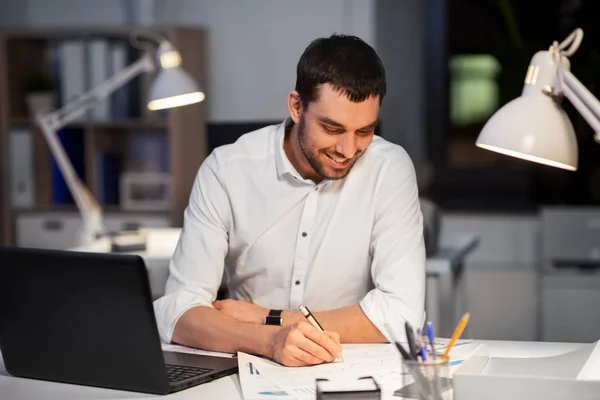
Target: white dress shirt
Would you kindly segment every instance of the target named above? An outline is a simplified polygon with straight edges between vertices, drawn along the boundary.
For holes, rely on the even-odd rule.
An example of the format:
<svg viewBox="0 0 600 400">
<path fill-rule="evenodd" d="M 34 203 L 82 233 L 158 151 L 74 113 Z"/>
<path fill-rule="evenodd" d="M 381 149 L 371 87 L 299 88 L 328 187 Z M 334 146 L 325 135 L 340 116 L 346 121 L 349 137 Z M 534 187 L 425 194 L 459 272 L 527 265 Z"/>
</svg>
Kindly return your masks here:
<svg viewBox="0 0 600 400">
<path fill-rule="evenodd" d="M 326 180 L 317 184 L 300 176 L 288 159 L 283 149 L 286 122 L 242 135 L 235 143 L 217 148 L 208 156 L 199 169 L 184 216 L 184 226 L 169 267 L 170 271 L 164 296 L 153 303 L 161 338 L 170 343 L 176 322 L 186 310 L 199 305 L 211 307 L 224 277 L 231 298 L 252 302 L 270 309 L 297 309 L 302 303 L 314 311 L 323 311 L 358 304 L 373 324 L 390 340 L 384 324 L 389 324 L 398 338 L 404 338 L 404 323 L 407 319 L 416 329 L 424 322 L 425 262 L 422 218 L 414 169 L 409 156 L 401 147 L 376 136 L 345 178 L 338 180 Z"/>
</svg>

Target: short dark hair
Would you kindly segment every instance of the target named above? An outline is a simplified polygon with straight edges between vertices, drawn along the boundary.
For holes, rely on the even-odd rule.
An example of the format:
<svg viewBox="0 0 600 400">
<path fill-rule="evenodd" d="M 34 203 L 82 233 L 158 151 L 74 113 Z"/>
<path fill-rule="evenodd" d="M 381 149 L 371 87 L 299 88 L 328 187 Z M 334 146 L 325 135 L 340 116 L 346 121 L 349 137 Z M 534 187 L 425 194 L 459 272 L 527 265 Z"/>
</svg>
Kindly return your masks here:
<svg viewBox="0 0 600 400">
<path fill-rule="evenodd" d="M 357 36 L 334 34 L 327 38 L 319 38 L 312 41 L 302 54 L 297 65 L 297 73 L 295 90 L 300 94 L 302 104 L 305 109 L 311 101 L 317 100 L 319 86 L 327 82 L 354 102 L 361 102 L 372 96 L 378 96 L 381 104 L 386 92 L 386 85 L 385 70 L 382 62 L 373 48 Z"/>
</svg>

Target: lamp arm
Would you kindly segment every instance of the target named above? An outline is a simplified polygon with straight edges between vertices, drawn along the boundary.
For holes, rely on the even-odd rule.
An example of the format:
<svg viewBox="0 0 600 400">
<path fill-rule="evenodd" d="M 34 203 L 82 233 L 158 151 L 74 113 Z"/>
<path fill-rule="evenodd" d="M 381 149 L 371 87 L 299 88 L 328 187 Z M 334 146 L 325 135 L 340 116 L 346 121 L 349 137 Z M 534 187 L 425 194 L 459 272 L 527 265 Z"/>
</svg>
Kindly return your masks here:
<svg viewBox="0 0 600 400">
<path fill-rule="evenodd" d="M 101 219 L 101 208 L 90 191 L 78 176 L 72 164 L 63 147 L 57 138 L 56 131 L 74 120 L 105 98 L 142 72 L 152 71 L 155 67 L 150 55 L 144 54 L 139 60 L 118 72 L 112 77 L 100 84 L 89 92 L 79 97 L 62 108 L 47 114 L 41 114 L 35 117 L 38 123 L 71 193 L 82 216 L 83 224 L 80 234 L 80 241 L 84 244 L 93 241 L 103 230 Z"/>
<path fill-rule="evenodd" d="M 118 72 L 113 76 L 100 84 L 90 91 L 84 94 L 62 108 L 40 117 L 38 121 L 42 118 L 51 129 L 59 129 L 81 116 L 86 111 L 93 107 L 99 101 L 104 99 L 142 72 L 148 72 L 153 70 L 155 66 L 150 56 L 146 54 L 139 59 L 139 60 Z"/>
<path fill-rule="evenodd" d="M 573 105 L 595 132 L 595 140 L 600 142 L 600 102 L 575 76 L 568 70 L 562 70 L 564 84 L 562 88 L 566 96 Z"/>
</svg>

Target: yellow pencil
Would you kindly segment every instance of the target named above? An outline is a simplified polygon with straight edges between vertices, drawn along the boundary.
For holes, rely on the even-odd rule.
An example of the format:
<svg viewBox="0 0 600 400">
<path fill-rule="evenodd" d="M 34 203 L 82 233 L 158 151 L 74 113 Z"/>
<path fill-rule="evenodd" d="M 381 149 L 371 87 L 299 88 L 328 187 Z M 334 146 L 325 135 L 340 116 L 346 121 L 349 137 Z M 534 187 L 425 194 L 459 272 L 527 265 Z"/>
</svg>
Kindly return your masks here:
<svg viewBox="0 0 600 400">
<path fill-rule="evenodd" d="M 470 317 L 470 313 L 466 312 L 461 319 L 458 324 L 445 351 L 442 356 L 442 359 L 447 359 L 451 349 L 464 330 L 468 322 Z"/>
</svg>

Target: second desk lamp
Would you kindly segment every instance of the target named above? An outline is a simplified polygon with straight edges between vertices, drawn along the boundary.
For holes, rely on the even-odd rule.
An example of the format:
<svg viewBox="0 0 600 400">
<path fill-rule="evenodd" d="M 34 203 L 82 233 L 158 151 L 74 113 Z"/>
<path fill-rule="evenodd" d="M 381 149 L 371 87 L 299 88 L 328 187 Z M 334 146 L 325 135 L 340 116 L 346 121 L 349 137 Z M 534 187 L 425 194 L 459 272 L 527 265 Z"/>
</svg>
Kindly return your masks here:
<svg viewBox="0 0 600 400">
<path fill-rule="evenodd" d="M 189 74 L 182 69 L 180 53 L 164 38 L 152 32 L 146 32 L 145 36 L 158 44 L 156 63 L 147 51 L 142 57 L 96 87 L 58 110 L 35 116 L 37 121 L 71 193 L 82 217 L 82 223 L 78 236 L 79 246 L 88 245 L 107 233 L 102 221 L 102 209 L 89 189 L 78 176 L 69 158 L 57 137 L 56 131 L 62 128 L 79 117 L 139 74 L 160 68 L 150 89 L 147 107 L 151 110 L 157 110 L 188 105 L 203 101 L 205 96 Z M 138 36 L 142 37 L 145 32 L 135 32 L 131 36 L 139 41 Z M 130 243 L 136 243 L 136 237 L 130 237 Z"/>
</svg>

